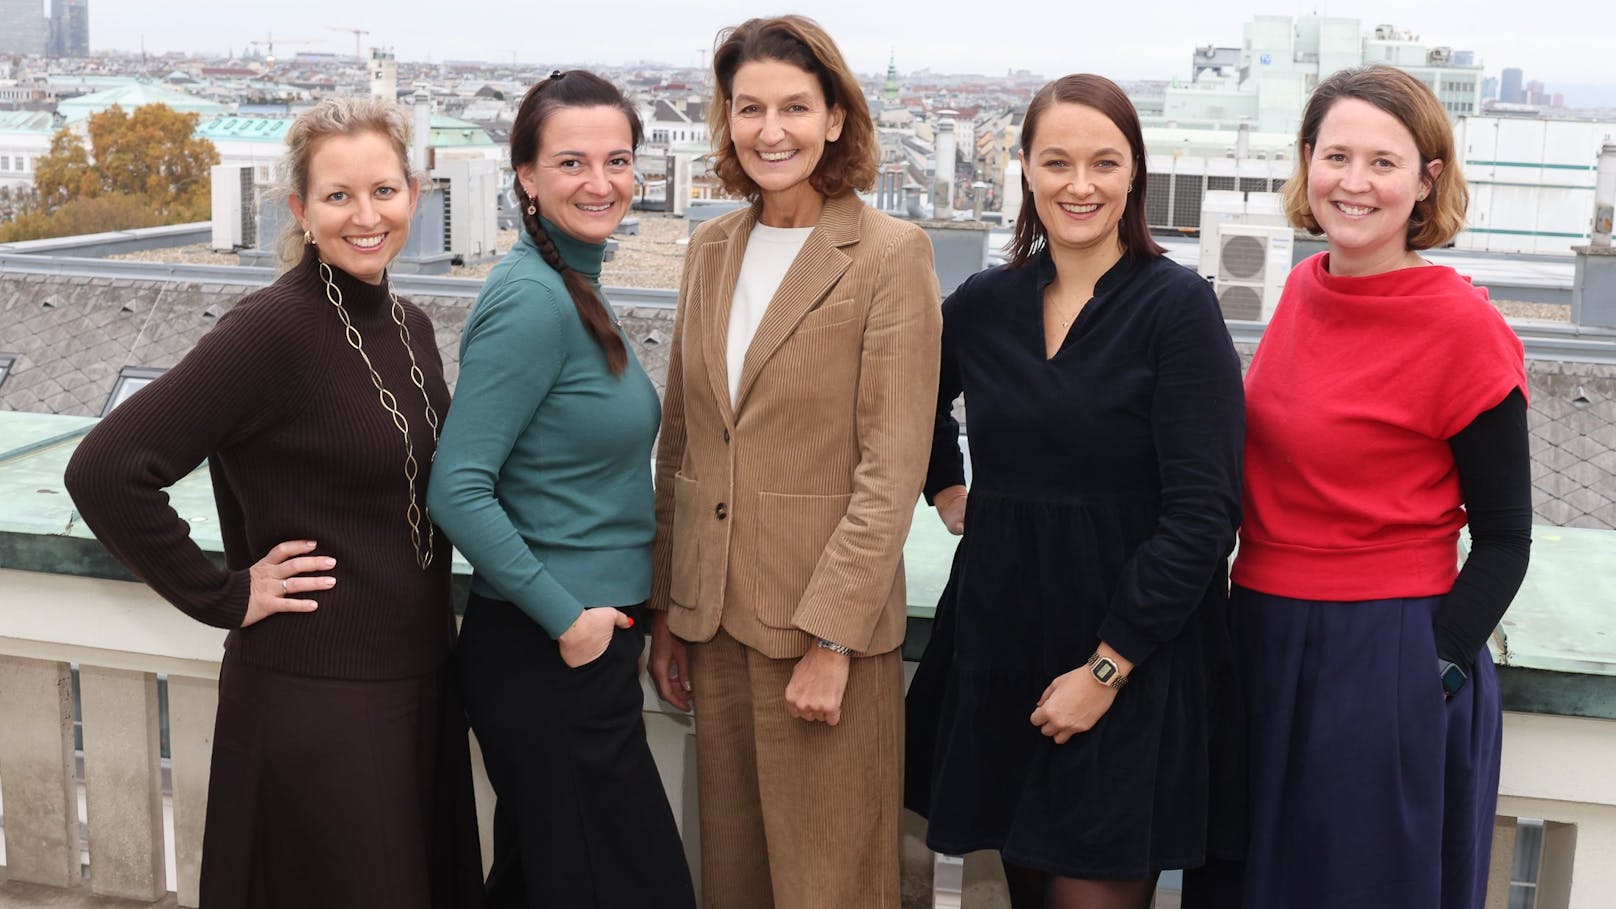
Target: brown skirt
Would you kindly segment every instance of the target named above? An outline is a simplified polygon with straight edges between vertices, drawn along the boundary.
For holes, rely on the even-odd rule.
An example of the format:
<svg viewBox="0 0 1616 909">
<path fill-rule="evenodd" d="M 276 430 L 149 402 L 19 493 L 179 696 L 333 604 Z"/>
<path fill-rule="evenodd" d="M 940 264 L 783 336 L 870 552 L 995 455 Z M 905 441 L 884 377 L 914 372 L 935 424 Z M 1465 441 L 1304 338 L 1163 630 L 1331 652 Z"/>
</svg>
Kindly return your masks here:
<svg viewBox="0 0 1616 909">
<path fill-rule="evenodd" d="M 456 909 L 481 906 L 481 867 L 465 720 L 449 665 L 418 677 L 381 681 L 354 681 L 306 677 L 245 665 L 228 649 L 221 670 L 201 873 L 201 909 L 244 907 Z"/>
</svg>

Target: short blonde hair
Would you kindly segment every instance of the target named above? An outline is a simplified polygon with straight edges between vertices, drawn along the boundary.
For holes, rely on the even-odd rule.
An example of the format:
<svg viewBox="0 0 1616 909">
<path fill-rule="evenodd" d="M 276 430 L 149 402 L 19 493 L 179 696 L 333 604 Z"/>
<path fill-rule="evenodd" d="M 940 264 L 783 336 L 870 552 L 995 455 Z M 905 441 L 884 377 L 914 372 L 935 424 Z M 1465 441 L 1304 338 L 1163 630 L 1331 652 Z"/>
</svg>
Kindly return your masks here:
<svg viewBox="0 0 1616 909">
<path fill-rule="evenodd" d="M 1429 188 L 1426 198 L 1416 202 L 1409 218 L 1406 245 L 1409 250 L 1429 249 L 1447 244 L 1464 228 L 1468 204 L 1468 190 L 1457 158 L 1452 129 L 1443 106 L 1429 87 L 1405 71 L 1382 64 L 1341 70 L 1320 83 L 1309 99 L 1299 128 L 1295 174 L 1284 186 L 1285 211 L 1292 225 L 1316 233 L 1323 233 L 1308 203 L 1308 169 L 1323 119 L 1336 102 L 1348 98 L 1364 101 L 1398 120 L 1411 133 L 1420 157 L 1421 177 Z M 1429 163 L 1442 160 L 1442 171 L 1433 182 L 1429 177 Z"/>
<path fill-rule="evenodd" d="M 744 63 L 769 60 L 792 64 L 816 78 L 828 104 L 841 110 L 845 116 L 838 140 L 829 143 L 808 182 L 828 199 L 857 190 L 872 190 L 880 162 L 878 139 L 861 84 L 832 39 L 815 21 L 799 14 L 767 18 L 754 18 L 720 32 L 712 60 L 716 89 L 708 116 L 713 148 L 712 167 L 727 192 L 755 201 L 761 190 L 744 171 L 733 149 L 728 117 L 735 75 Z"/>
<path fill-rule="evenodd" d="M 407 110 L 397 102 L 371 98 L 327 98 L 297 116 L 285 138 L 287 149 L 281 160 L 282 183 L 277 187 L 276 198 L 295 196 L 306 201 L 310 176 L 310 162 L 318 142 L 331 136 L 376 133 L 386 138 L 398 154 L 402 170 L 411 185 L 420 182 L 408 163 L 408 150 L 412 135 L 411 119 Z M 277 256 L 284 267 L 295 265 L 302 257 L 304 244 L 302 227 L 293 219 L 289 219 L 277 242 Z"/>
</svg>

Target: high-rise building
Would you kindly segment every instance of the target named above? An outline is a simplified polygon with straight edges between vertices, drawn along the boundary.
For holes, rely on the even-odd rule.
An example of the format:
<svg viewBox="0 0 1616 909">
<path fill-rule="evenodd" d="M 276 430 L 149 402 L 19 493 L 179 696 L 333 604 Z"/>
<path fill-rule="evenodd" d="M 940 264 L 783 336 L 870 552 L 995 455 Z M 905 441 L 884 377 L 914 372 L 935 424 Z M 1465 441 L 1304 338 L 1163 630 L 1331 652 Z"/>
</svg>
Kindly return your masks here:
<svg viewBox="0 0 1616 909">
<path fill-rule="evenodd" d="M 57 57 L 89 57 L 88 0 L 52 0 L 49 33 L 49 55 Z"/>
<path fill-rule="evenodd" d="M 0 22 L 5 24 L 0 30 L 0 54 L 45 55 L 47 48 L 48 30 L 41 0 L 0 0 Z"/>
<path fill-rule="evenodd" d="M 1499 100 L 1505 103 L 1523 103 L 1525 99 L 1523 91 L 1523 71 L 1519 68 L 1507 68 L 1502 71 Z"/>
</svg>

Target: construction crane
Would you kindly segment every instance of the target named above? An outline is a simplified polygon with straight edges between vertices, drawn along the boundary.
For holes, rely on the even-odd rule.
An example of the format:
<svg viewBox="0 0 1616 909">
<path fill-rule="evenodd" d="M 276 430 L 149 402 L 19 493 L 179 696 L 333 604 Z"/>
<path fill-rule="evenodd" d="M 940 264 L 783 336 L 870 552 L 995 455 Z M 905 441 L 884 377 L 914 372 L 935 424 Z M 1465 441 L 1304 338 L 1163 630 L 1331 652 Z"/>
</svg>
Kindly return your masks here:
<svg viewBox="0 0 1616 909">
<path fill-rule="evenodd" d="M 275 50 L 275 44 L 279 41 L 283 46 L 292 45 L 310 45 L 322 43 L 322 39 L 276 39 L 272 33 L 266 33 L 266 41 L 249 41 L 248 44 L 256 50 L 261 44 L 265 49 L 265 60 L 268 65 L 274 66 L 276 61 Z"/>
<path fill-rule="evenodd" d="M 355 58 L 356 62 L 363 63 L 361 40 L 362 37 L 371 33 L 367 30 L 356 28 L 332 26 L 325 26 L 329 30 L 351 32 L 354 37 Z"/>
</svg>

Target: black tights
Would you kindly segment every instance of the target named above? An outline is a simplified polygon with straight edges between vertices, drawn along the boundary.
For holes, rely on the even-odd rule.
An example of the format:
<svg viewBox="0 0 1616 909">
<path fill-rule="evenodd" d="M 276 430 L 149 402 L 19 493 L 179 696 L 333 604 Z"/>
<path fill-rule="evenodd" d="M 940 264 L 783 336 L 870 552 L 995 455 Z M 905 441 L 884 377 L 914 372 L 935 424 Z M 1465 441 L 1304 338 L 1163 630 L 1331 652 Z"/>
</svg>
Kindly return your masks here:
<svg viewBox="0 0 1616 909">
<path fill-rule="evenodd" d="M 1001 859 L 1006 877 L 1012 909 L 1148 909 L 1152 905 L 1157 877 L 1155 873 L 1143 880 L 1115 881 L 1064 877 L 1014 865 Z"/>
</svg>

